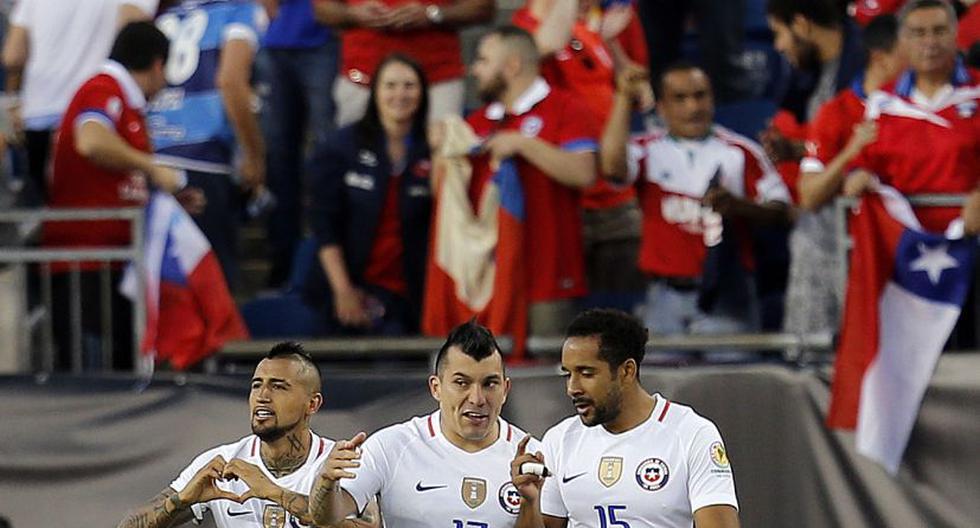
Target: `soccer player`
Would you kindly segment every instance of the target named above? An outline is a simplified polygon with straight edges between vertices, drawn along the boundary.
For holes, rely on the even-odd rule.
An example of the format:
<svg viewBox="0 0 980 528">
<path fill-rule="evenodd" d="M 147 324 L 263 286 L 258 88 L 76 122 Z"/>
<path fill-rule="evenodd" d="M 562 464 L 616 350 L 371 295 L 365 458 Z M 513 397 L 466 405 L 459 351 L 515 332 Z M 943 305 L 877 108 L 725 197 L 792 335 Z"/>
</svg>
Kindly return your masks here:
<svg viewBox="0 0 980 528">
<path fill-rule="evenodd" d="M 218 526 L 224 527 L 312 525 L 308 515 L 308 494 L 319 466 L 334 446 L 334 442 L 310 431 L 309 420 L 322 404 L 320 373 L 308 354 L 297 343 L 281 343 L 273 347 L 257 367 L 252 379 L 249 400 L 252 434 L 236 442 L 211 449 L 198 456 L 175 480 L 149 503 L 131 513 L 119 524 L 120 528 L 138 527 L 147 528 L 176 526 L 194 520 L 200 522 L 209 511 Z M 351 528 L 356 524 L 340 525 Z"/>
<path fill-rule="evenodd" d="M 650 394 L 641 386 L 638 372 L 645 350 L 647 331 L 637 319 L 617 310 L 595 309 L 580 314 L 568 328 L 561 356 L 561 368 L 567 379 L 566 388 L 578 415 L 564 420 L 544 434 L 541 453 L 520 453 L 511 463 L 512 481 L 523 498 L 517 528 L 562 528 L 566 526 L 585 527 L 731 528 L 739 526 L 732 470 L 720 434 L 713 423 L 686 406 L 672 402 L 658 394 Z M 553 475 L 547 478 L 519 472 L 522 465 L 528 462 L 544 463 Z"/>
<path fill-rule="evenodd" d="M 515 522 L 521 500 L 511 481 L 507 466 L 518 452 L 518 443 L 528 445 L 529 436 L 499 417 L 510 387 L 499 348 L 490 331 L 471 321 L 455 328 L 437 354 L 434 374 L 429 379 L 430 392 L 439 403 L 438 411 L 381 430 L 365 440 L 365 433 L 360 433 L 350 440 L 338 442 L 323 464 L 310 497 L 312 518 L 319 525 L 332 524 L 361 511 L 377 495 L 385 525 L 400 528 L 467 528 L 510 527 Z"/>
</svg>

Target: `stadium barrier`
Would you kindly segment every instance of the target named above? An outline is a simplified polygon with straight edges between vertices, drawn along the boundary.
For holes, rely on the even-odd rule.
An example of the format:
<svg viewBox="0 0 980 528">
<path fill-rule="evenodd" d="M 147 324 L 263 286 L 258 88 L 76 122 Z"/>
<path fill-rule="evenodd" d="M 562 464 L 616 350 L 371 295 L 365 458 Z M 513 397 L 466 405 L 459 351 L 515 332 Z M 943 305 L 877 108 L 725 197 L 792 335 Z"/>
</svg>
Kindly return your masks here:
<svg viewBox="0 0 980 528">
<path fill-rule="evenodd" d="M 53 370 L 56 357 L 52 310 L 52 264 L 56 262 L 68 262 L 68 286 L 71 300 L 69 305 L 70 369 L 76 373 L 88 370 L 86 366 L 95 366 L 107 371 L 111 369 L 114 346 L 110 299 L 113 287 L 110 274 L 113 263 L 134 263 L 138 278 L 144 276 L 143 264 L 144 209 L 138 208 L 71 209 L 41 209 L 0 210 L 0 224 L 9 223 L 16 224 L 24 238 L 47 221 L 89 221 L 121 220 L 130 222 L 131 240 L 129 246 L 109 247 L 75 248 L 7 246 L 0 249 L 0 265 L 5 264 L 22 269 L 26 267 L 31 270 L 18 293 L 21 297 L 18 304 L 28 310 L 21 319 L 20 332 L 24 335 L 18 355 L 28 357 L 34 349 L 39 355 L 24 362 L 34 369 L 46 372 Z M 99 346 L 94 358 L 86 355 L 82 327 L 82 310 L 96 305 L 102 310 Z M 136 288 L 137 297 L 132 313 L 134 364 L 138 372 L 145 372 L 148 366 L 139 351 L 144 329 L 145 309 L 143 288 Z M 81 298 L 80 263 L 93 261 L 99 263 L 99 303 L 88 305 L 89 300 Z M 36 276 L 37 292 L 28 285 Z"/>
</svg>

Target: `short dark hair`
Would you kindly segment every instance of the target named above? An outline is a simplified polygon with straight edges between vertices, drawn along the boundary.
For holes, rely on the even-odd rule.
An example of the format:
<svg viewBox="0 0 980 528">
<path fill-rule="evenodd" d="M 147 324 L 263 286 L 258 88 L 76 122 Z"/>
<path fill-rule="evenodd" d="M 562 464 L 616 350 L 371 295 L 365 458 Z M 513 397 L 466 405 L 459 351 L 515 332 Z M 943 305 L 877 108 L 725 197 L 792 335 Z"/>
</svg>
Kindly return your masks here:
<svg viewBox="0 0 980 528">
<path fill-rule="evenodd" d="M 669 64 L 656 75 L 654 82 L 652 86 L 656 100 L 661 100 L 664 95 L 664 85 L 666 77 L 672 73 L 698 70 L 704 72 L 703 68 L 692 62 L 685 60 L 678 60 Z"/>
<path fill-rule="evenodd" d="M 599 357 L 608 363 L 612 369 L 616 369 L 628 359 L 634 359 L 638 366 L 643 360 L 649 335 L 647 328 L 635 317 L 619 310 L 604 308 L 594 308 L 581 313 L 572 322 L 567 329 L 565 338 L 580 337 L 596 337 L 600 340 Z"/>
<path fill-rule="evenodd" d="M 827 28 L 836 28 L 841 26 L 847 13 L 840 3 L 834 0 L 768 0 L 766 8 L 766 14 L 787 25 L 791 24 L 796 16 L 798 15 L 819 26 Z"/>
<path fill-rule="evenodd" d="M 319 368 L 311 356 L 300 343 L 291 341 L 286 341 L 278 343 L 272 347 L 265 357 L 267 359 L 279 359 L 283 358 L 296 360 L 315 373 L 316 383 L 314 389 L 319 393 L 322 389 L 322 376 Z"/>
<path fill-rule="evenodd" d="M 475 319 L 456 326 L 449 334 L 445 342 L 437 353 L 434 365 L 434 371 L 436 375 L 440 374 L 444 364 L 446 355 L 449 349 L 455 346 L 464 354 L 478 361 L 497 353 L 502 354 L 499 346 L 490 330 L 483 326 L 478 324 Z"/>
<path fill-rule="evenodd" d="M 955 28 L 958 24 L 958 20 L 955 8 L 952 3 L 946 0 L 908 0 L 897 13 L 897 18 L 899 27 L 903 27 L 910 13 L 921 9 L 940 8 L 945 10 L 952 26 Z"/>
<path fill-rule="evenodd" d="M 870 55 L 871 51 L 881 51 L 888 52 L 894 49 L 897 41 L 898 25 L 897 18 L 892 14 L 885 14 L 874 17 L 865 28 L 862 35 L 862 45 L 867 56 Z"/>
<path fill-rule="evenodd" d="M 141 71 L 149 69 L 158 58 L 166 62 L 169 52 L 169 42 L 167 38 L 152 22 L 146 21 L 132 22 L 123 27 L 118 34 L 113 45 L 109 58 L 119 63 L 129 71 Z"/>
</svg>

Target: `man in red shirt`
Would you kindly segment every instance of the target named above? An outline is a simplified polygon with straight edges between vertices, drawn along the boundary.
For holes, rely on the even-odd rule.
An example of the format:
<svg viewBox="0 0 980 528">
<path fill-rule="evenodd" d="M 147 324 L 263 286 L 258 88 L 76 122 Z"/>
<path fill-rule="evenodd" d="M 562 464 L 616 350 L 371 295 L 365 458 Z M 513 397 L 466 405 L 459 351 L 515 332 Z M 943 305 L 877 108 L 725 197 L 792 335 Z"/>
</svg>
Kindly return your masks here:
<svg viewBox="0 0 980 528">
<path fill-rule="evenodd" d="M 170 193 L 186 185 L 186 177 L 172 169 L 155 164 L 143 114 L 147 100 L 165 86 L 164 67 L 170 45 L 166 38 L 150 21 L 128 24 L 119 32 L 108 61 L 100 72 L 81 86 L 70 103 L 56 137 L 48 205 L 53 208 L 95 208 L 140 207 L 147 199 L 147 181 Z M 69 286 L 68 263 L 53 264 L 52 301 L 59 367 L 67 367 L 70 349 L 78 345 L 69 334 L 70 305 L 77 302 L 86 308 L 81 311 L 82 327 L 81 343 L 84 361 L 92 366 L 101 355 L 101 311 L 97 304 L 111 302 L 100 295 L 100 263 L 84 262 L 79 264 L 81 299 L 74 299 Z M 57 247 L 107 247 L 128 245 L 131 241 L 129 224 L 124 221 L 79 222 L 51 222 L 44 225 L 43 245 Z M 111 304 L 115 368 L 125 368 L 132 364 L 130 304 L 113 289 Z M 114 285 L 121 273 L 117 266 L 111 273 Z"/>
<path fill-rule="evenodd" d="M 622 10 L 631 15 L 633 6 L 627 4 L 612 8 L 604 15 L 597 0 L 528 0 L 526 6 L 513 14 L 513 23 L 533 33 L 542 59 L 542 75 L 549 84 L 571 93 L 588 106 L 598 127 L 604 126 L 612 107 L 616 70 L 626 68 L 646 68 L 646 44 L 642 38 L 637 42 L 622 38 L 628 33 L 621 22 L 612 24 L 613 17 L 622 17 Z M 582 202 L 585 251 L 589 286 L 595 292 L 632 292 L 642 290 L 644 280 L 635 267 L 640 235 L 640 213 L 633 187 L 617 187 L 602 178 L 584 192 Z M 619 25 L 620 34 L 607 34 L 605 27 Z M 639 19 L 630 15 L 628 25 L 639 28 Z"/>
<path fill-rule="evenodd" d="M 907 195 L 938 193 L 968 193 L 978 188 L 980 168 L 980 74 L 965 67 L 957 56 L 955 10 L 945 0 L 912 0 L 899 13 L 899 39 L 910 68 L 882 90 L 868 96 L 865 118 L 878 122 L 878 136 L 876 141 L 864 148 L 853 165 L 861 170 L 849 175 L 856 181 L 845 184 L 857 193 L 872 185 L 875 178 Z M 961 214 L 961 208 L 917 208 L 916 213 L 924 228 L 942 233 L 952 220 Z"/>
<path fill-rule="evenodd" d="M 698 334 L 746 332 L 757 329 L 759 316 L 751 273 L 753 266 L 746 230 L 750 224 L 765 225 L 789 223 L 788 190 L 758 144 L 713 123 L 713 96 L 706 72 L 691 64 L 679 63 L 666 68 L 655 84 L 658 111 L 667 129 L 652 129 L 627 141 L 629 110 L 639 92 L 637 88 L 646 82 L 642 76 L 622 77 L 610 119 L 603 135 L 601 153 L 604 176 L 617 181 L 637 181 L 643 218 L 639 268 L 651 278 L 644 320 L 651 331 L 660 334 Z M 732 260 L 718 263 L 715 273 L 724 276 L 715 301 L 704 305 L 702 282 L 718 278 L 705 275 L 709 249 L 719 247 L 726 238 L 735 251 Z M 746 273 L 727 275 L 740 265 Z"/>
<path fill-rule="evenodd" d="M 371 78 L 383 58 L 394 52 L 407 53 L 418 61 L 426 75 L 430 88 L 429 117 L 433 120 L 463 111 L 464 88 L 459 30 L 471 25 L 491 22 L 495 12 L 494 0 L 360 0 L 313 0 L 316 20 L 341 32 L 341 69 L 334 87 L 337 126 L 351 124 L 362 116 L 366 108 Z"/>
<path fill-rule="evenodd" d="M 481 98 L 488 104 L 469 115 L 468 122 L 478 136 L 485 139 L 484 152 L 472 158 L 473 172 L 469 194 L 474 204 L 480 203 L 479 198 L 492 174 L 492 168 L 501 160 L 514 157 L 524 190 L 526 206 L 525 238 L 528 284 L 514 286 L 527 288 L 530 303 L 530 331 L 532 335 L 561 335 L 566 325 L 574 316 L 573 299 L 586 293 L 580 206 L 581 190 L 595 182 L 596 154 L 595 126 L 587 109 L 568 94 L 548 84 L 540 75 L 539 56 L 533 37 L 523 29 L 506 26 L 493 30 L 481 40 L 471 69 Z"/>
<path fill-rule="evenodd" d="M 862 39 L 868 62 L 864 71 L 851 85 L 821 107 L 807 129 L 806 155 L 800 165 L 801 176 L 796 183 L 800 206 L 809 212 L 826 211 L 820 214 L 837 214 L 823 207 L 839 194 L 851 164 L 865 146 L 875 140 L 878 127 L 872 122 L 863 122 L 865 96 L 894 78 L 904 65 L 897 44 L 897 21 L 893 15 L 882 15 L 870 22 L 863 32 Z M 794 259 L 790 265 L 790 280 L 786 291 L 783 327 L 786 332 L 801 334 L 836 331 L 839 325 L 843 303 L 838 281 L 824 280 L 829 270 L 834 269 L 837 256 L 834 233 L 824 230 L 819 237 L 793 237 Z M 829 238 L 827 245 L 821 243 Z"/>
</svg>

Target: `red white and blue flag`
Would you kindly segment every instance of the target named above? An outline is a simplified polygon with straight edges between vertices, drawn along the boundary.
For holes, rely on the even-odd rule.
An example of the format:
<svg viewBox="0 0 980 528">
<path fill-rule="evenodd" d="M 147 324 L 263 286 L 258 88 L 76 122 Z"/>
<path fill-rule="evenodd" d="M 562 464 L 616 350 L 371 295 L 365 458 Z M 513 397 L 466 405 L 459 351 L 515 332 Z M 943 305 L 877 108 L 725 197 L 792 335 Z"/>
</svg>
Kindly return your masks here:
<svg viewBox="0 0 980 528">
<path fill-rule="evenodd" d="M 842 336 L 837 352 L 828 425 L 835 428 L 856 429 L 857 451 L 875 460 L 893 475 L 897 472 L 922 400 L 940 354 L 958 318 L 971 283 L 977 243 L 974 237 L 962 238 L 962 221 L 954 221 L 944 235 L 924 232 L 906 200 L 893 189 L 887 188 L 864 197 L 851 224 L 854 247 L 851 255 Z"/>
<path fill-rule="evenodd" d="M 474 208 L 468 196 L 469 175 L 465 170 L 435 178 L 442 182 L 436 194 L 436 207 L 432 231 L 423 308 L 422 326 L 424 334 L 443 337 L 454 327 L 474 317 L 497 335 L 510 335 L 514 341 L 513 358 L 523 355 L 527 332 L 527 314 L 528 306 L 524 254 L 525 201 L 523 187 L 514 160 L 504 160 L 482 193 L 480 204 Z M 436 166 L 436 171 L 445 171 L 449 164 L 441 163 Z"/>
<path fill-rule="evenodd" d="M 226 341 L 247 338 L 248 332 L 229 291 L 218 261 L 207 239 L 191 218 L 171 195 L 154 191 L 147 205 L 143 261 L 145 280 L 146 323 L 142 348 L 143 353 L 155 357 L 157 361 L 168 361 L 178 371 L 194 365 L 221 347 Z M 122 291 L 132 299 L 136 297 L 136 273 L 131 265 L 123 279 Z"/>
</svg>

